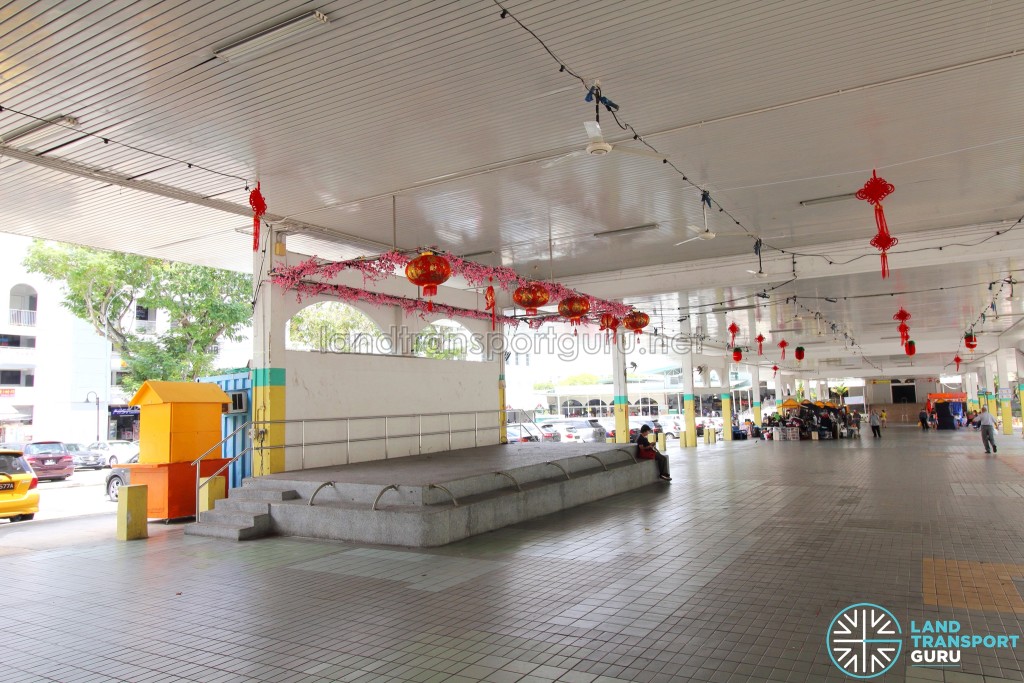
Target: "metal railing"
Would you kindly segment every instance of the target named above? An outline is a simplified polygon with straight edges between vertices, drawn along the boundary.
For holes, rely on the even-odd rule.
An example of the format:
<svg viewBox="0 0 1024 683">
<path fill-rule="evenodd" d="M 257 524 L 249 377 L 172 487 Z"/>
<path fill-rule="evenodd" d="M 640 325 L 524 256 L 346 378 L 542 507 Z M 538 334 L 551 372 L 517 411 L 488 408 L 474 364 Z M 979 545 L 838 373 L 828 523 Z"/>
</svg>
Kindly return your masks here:
<svg viewBox="0 0 1024 683">
<path fill-rule="evenodd" d="M 32 310 L 18 309 L 10 309 L 10 316 L 9 321 L 11 325 L 26 326 L 36 326 L 36 311 Z"/>
<path fill-rule="evenodd" d="M 305 470 L 307 448 L 345 444 L 345 457 L 344 464 L 350 464 L 352 446 L 356 444 L 383 441 L 384 459 L 391 457 L 395 441 L 416 439 L 416 449 L 403 449 L 402 456 L 423 453 L 423 437 L 447 437 L 447 449 L 452 450 L 455 435 L 473 433 L 473 446 L 479 446 L 481 432 L 498 432 L 502 425 L 505 410 L 490 409 L 478 411 L 459 411 L 419 414 L 272 420 L 254 420 L 241 425 L 193 461 L 192 466 L 196 468 L 196 520 L 199 521 L 200 492 L 210 479 L 219 475 L 240 458 L 251 451 L 265 451 L 300 449 L 300 470 Z M 249 429 L 252 436 L 252 444 L 225 462 L 212 475 L 200 477 L 201 462 L 215 453 L 221 453 L 224 444 L 240 432 Z M 264 445 L 270 427 L 297 425 L 299 440 L 293 441 L 283 438 L 284 443 Z M 307 439 L 307 429 L 332 424 L 343 425 L 344 433 L 336 438 Z M 352 424 L 378 421 L 383 423 L 383 435 L 375 432 L 368 436 L 352 436 Z M 400 421 L 415 421 L 416 427 L 414 431 L 394 433 L 392 425 Z M 465 417 L 472 416 L 474 425 L 463 427 L 453 426 L 453 417 Z M 446 426 L 442 429 L 431 427 L 424 431 L 424 419 L 429 421 L 442 421 Z M 480 415 L 497 416 L 496 423 L 481 425 Z"/>
</svg>

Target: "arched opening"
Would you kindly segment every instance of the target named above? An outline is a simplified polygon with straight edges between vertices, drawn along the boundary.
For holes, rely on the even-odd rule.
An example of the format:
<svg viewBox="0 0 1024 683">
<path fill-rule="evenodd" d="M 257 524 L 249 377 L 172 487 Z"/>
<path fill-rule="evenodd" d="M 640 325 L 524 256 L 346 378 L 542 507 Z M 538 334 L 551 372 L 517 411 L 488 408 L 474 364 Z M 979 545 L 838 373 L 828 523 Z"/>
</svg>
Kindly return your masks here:
<svg viewBox="0 0 1024 683">
<path fill-rule="evenodd" d="M 361 353 L 385 355 L 392 353 L 392 341 L 374 322 L 358 309 L 341 302 L 319 302 L 302 309 L 289 320 L 287 326 L 286 348 L 292 350 L 313 351 L 327 353 Z"/>
<path fill-rule="evenodd" d="M 10 325 L 34 326 L 36 322 L 37 300 L 37 291 L 32 287 L 25 284 L 18 284 L 11 288 L 9 299 Z"/>
<path fill-rule="evenodd" d="M 592 417 L 606 417 L 611 414 L 606 402 L 600 399 L 590 399 L 587 404 L 588 410 L 588 414 Z"/>
<path fill-rule="evenodd" d="M 561 412 L 564 417 L 576 417 L 583 416 L 585 408 L 581 402 L 575 399 L 569 399 L 562 402 L 561 407 Z"/>
<path fill-rule="evenodd" d="M 478 361 L 483 361 L 483 349 L 481 344 L 465 326 L 453 320 L 443 319 L 427 324 L 416 336 L 413 343 L 413 354 L 418 357 L 447 360 Z"/>
<path fill-rule="evenodd" d="M 635 403 L 639 408 L 639 414 L 642 416 L 657 416 L 659 413 L 658 401 L 647 397 L 642 397 Z"/>
</svg>

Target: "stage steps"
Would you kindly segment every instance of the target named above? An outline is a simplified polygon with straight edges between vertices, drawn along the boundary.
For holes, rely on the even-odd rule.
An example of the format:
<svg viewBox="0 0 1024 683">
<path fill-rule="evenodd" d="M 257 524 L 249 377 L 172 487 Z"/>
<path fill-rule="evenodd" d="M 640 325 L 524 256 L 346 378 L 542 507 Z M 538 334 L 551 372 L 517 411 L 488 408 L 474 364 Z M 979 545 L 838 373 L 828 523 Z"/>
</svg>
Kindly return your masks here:
<svg viewBox="0 0 1024 683">
<path fill-rule="evenodd" d="M 410 547 L 437 546 L 658 482 L 655 462 L 635 459 L 635 445 L 580 444 L 571 446 L 523 444 L 528 447 L 505 446 L 498 450 L 487 447 L 344 466 L 250 478 L 185 532 L 241 540 L 274 534 Z"/>
</svg>

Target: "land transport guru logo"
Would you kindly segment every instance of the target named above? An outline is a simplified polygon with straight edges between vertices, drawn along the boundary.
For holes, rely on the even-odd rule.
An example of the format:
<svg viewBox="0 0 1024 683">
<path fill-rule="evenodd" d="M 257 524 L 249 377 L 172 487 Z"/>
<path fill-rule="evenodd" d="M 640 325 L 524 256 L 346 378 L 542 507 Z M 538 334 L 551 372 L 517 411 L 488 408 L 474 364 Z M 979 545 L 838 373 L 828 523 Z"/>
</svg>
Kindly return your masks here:
<svg viewBox="0 0 1024 683">
<path fill-rule="evenodd" d="M 845 675 L 855 678 L 872 678 L 882 675 L 895 664 L 902 648 L 902 632 L 899 622 L 887 609 L 871 603 L 860 603 L 850 606 L 839 612 L 832 621 L 828 630 L 828 649 L 831 660 Z"/>
<path fill-rule="evenodd" d="M 844 674 L 852 678 L 867 679 L 878 677 L 890 670 L 897 662 L 903 647 L 903 633 L 899 622 L 888 609 L 872 603 L 859 603 L 842 609 L 830 623 L 827 636 L 828 651 L 833 664 Z M 959 668 L 963 648 L 1015 649 L 1021 636 L 1005 634 L 965 634 L 957 620 L 927 620 L 920 623 L 910 621 L 908 657 L 912 667 Z"/>
</svg>

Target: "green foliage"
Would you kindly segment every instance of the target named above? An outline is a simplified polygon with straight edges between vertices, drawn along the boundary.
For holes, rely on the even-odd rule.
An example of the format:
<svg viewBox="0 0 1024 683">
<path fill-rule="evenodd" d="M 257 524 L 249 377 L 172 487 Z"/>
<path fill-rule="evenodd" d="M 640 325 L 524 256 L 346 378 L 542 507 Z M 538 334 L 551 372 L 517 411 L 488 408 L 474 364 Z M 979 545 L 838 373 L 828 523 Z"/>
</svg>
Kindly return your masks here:
<svg viewBox="0 0 1024 683">
<path fill-rule="evenodd" d="M 413 354 L 428 358 L 447 360 L 466 360 L 468 355 L 467 346 L 469 342 L 465 334 L 461 334 L 458 330 L 447 325 L 435 324 L 427 324 L 413 341 Z"/>
<path fill-rule="evenodd" d="M 146 379 L 190 381 L 211 372 L 218 340 L 238 340 L 241 329 L 251 320 L 251 281 L 248 275 L 181 263 L 172 263 L 136 255 L 96 250 L 77 246 L 42 242 L 37 240 L 31 246 L 24 262 L 26 269 L 62 284 L 63 305 L 77 317 L 91 324 L 98 334 L 106 336 L 126 364 L 127 376 L 122 385 L 127 392 L 134 392 Z M 134 331 L 136 305 L 165 310 L 171 325 L 170 329 L 157 338 L 140 336 Z"/>
<path fill-rule="evenodd" d="M 600 378 L 596 375 L 588 373 L 582 373 L 567 377 L 558 384 L 565 386 L 594 385 L 600 383 Z"/>
<path fill-rule="evenodd" d="M 533 384 L 533 389 L 537 391 L 546 391 L 554 389 L 554 383 L 550 381 L 543 381 L 541 382 L 537 382 Z"/>
<path fill-rule="evenodd" d="M 293 316 L 289 322 L 289 339 L 294 346 L 312 351 L 345 353 L 358 352 L 371 352 L 376 345 L 375 341 L 384 339 L 384 335 L 374 322 L 364 315 L 361 311 L 341 302 L 322 302 L 306 307 Z"/>
</svg>

